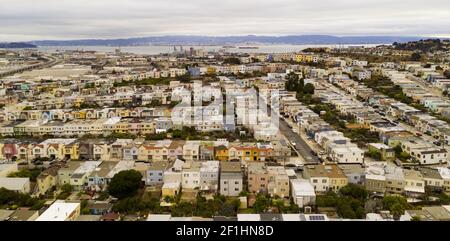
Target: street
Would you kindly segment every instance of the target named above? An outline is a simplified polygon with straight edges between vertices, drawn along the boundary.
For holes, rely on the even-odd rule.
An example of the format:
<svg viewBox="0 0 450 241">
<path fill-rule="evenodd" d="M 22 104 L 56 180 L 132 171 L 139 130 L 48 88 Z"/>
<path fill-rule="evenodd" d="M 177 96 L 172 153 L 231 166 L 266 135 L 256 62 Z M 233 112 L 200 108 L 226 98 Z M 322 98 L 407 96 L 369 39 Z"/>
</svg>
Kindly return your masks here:
<svg viewBox="0 0 450 241">
<path fill-rule="evenodd" d="M 305 164 L 309 164 L 313 163 L 315 164 L 320 163 L 320 161 L 318 157 L 312 154 L 312 150 L 309 146 L 303 139 L 300 135 L 294 132 L 284 119 L 280 118 L 279 125 L 280 132 L 288 139 L 290 143 L 295 143 L 294 149 L 296 150 L 298 154 L 302 156 L 305 161 Z"/>
<path fill-rule="evenodd" d="M 295 133 L 286 121 L 280 116 L 278 111 L 277 113 L 273 111 L 270 105 L 267 105 L 269 117 L 275 115 L 279 117 L 279 129 L 281 133 L 288 141 L 289 145 L 293 146 L 294 149 L 299 156 L 304 160 L 304 164 L 314 164 L 321 163 L 317 155 L 312 154 L 313 150 L 311 148 L 299 134 Z M 296 145 L 292 145 L 293 142 Z M 259 100 L 262 101 L 264 100 Z"/>
</svg>

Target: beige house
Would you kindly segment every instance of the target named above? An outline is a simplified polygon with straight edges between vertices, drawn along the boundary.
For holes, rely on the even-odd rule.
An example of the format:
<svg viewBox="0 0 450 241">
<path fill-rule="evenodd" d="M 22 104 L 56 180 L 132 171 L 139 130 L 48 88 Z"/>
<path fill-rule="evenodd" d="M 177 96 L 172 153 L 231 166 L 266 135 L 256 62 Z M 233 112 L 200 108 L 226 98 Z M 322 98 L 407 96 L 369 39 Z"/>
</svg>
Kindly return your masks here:
<svg viewBox="0 0 450 241">
<path fill-rule="evenodd" d="M 336 192 L 347 185 L 348 185 L 348 179 L 344 172 L 340 169 L 338 165 L 332 164 L 330 165 L 325 165 L 324 167 L 330 180 L 329 190 Z"/>
<path fill-rule="evenodd" d="M 59 185 L 70 184 L 70 181 L 71 177 L 76 170 L 82 165 L 82 162 L 78 161 L 70 161 L 57 171 L 58 173 L 58 183 Z"/>
<path fill-rule="evenodd" d="M 268 173 L 265 163 L 261 162 L 252 162 L 250 163 L 249 163 L 247 168 L 248 172 L 248 190 L 249 192 L 258 193 L 262 192 L 263 193 L 267 193 L 268 191 L 269 176 Z"/>
<path fill-rule="evenodd" d="M 179 182 L 166 182 L 168 183 L 164 183 L 162 187 L 162 196 L 163 198 L 167 196 L 172 197 L 174 197 L 178 195 L 181 191 L 181 183 Z"/>
<path fill-rule="evenodd" d="M 334 164 L 329 164 L 325 165 L 312 165 L 305 168 L 304 174 L 304 178 L 309 180 L 314 187 L 316 192 L 321 192 L 332 191 L 337 192 L 341 188 L 348 184 L 348 179 L 344 172 L 340 169 L 338 165 Z"/>
<path fill-rule="evenodd" d="M 284 167 L 280 166 L 270 166 L 266 168 L 268 173 L 269 178 L 268 189 L 268 193 L 273 196 L 278 196 L 282 198 L 290 197 L 289 196 L 290 189 L 289 182 L 289 178 Z"/>
<path fill-rule="evenodd" d="M 406 184 L 404 176 L 403 169 L 399 167 L 392 165 L 387 165 L 385 168 L 386 188 L 386 192 L 393 194 L 402 194 L 404 193 L 404 189 Z"/>
<path fill-rule="evenodd" d="M 329 190 L 330 180 L 328 176 L 324 171 L 324 170 L 323 166 L 319 165 L 309 165 L 305 167 L 305 169 L 303 175 L 304 178 L 310 181 L 314 188 L 315 192 L 317 192 L 321 193 L 326 192 Z"/>
<path fill-rule="evenodd" d="M 35 194 L 39 196 L 44 194 L 57 185 L 58 181 L 58 171 L 61 167 L 58 165 L 54 165 L 41 172 L 37 178 L 37 189 Z"/>
<path fill-rule="evenodd" d="M 368 165 L 366 168 L 364 185 L 368 191 L 373 193 L 384 194 L 386 190 L 386 179 L 384 167 L 382 164 L 378 164 Z"/>
<path fill-rule="evenodd" d="M 435 168 L 426 167 L 422 167 L 418 169 L 420 170 L 419 171 L 422 175 L 425 182 L 426 187 L 435 190 L 443 190 L 444 188 L 444 180 L 437 169 Z"/>
<path fill-rule="evenodd" d="M 404 172 L 406 185 L 405 183 L 405 192 L 407 195 L 414 196 L 421 195 L 425 193 L 425 181 L 422 175 L 419 171 L 405 169 Z"/>
</svg>

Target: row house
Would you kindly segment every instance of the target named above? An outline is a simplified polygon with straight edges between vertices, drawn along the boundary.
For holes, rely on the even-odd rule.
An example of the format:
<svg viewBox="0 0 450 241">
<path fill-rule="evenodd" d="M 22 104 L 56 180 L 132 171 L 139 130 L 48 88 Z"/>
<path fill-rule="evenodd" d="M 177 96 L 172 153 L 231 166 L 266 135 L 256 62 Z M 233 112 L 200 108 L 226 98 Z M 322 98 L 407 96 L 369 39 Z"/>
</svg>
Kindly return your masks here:
<svg viewBox="0 0 450 241">
<path fill-rule="evenodd" d="M 220 162 L 220 187 L 219 194 L 226 196 L 238 196 L 243 190 L 243 174 L 241 164 L 240 162 Z"/>
<path fill-rule="evenodd" d="M 336 192 L 340 190 L 340 189 L 348 184 L 348 179 L 344 172 L 340 169 L 338 165 L 332 164 L 326 165 L 316 165 L 306 166 L 303 175 L 304 178 L 310 181 L 313 186 L 315 191 L 323 193 L 328 191 L 332 191 Z"/>
</svg>

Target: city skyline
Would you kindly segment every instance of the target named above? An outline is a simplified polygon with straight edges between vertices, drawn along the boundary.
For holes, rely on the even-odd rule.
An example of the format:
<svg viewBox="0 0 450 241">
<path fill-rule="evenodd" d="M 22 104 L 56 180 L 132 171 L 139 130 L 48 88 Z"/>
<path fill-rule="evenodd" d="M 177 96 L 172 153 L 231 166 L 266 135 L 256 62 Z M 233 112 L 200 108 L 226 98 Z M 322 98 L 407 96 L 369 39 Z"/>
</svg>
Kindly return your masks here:
<svg viewBox="0 0 450 241">
<path fill-rule="evenodd" d="M 450 23 L 448 16 L 449 1 L 432 0 L 425 3 L 420 1 L 367 1 L 362 5 L 358 5 L 358 1 L 350 0 L 336 2 L 330 1 L 311 2 L 286 0 L 274 2 L 270 1 L 229 1 L 215 4 L 202 0 L 185 2 L 177 0 L 167 1 L 144 1 L 136 0 L 124 2 L 99 0 L 95 1 L 67 1 L 63 2 L 50 0 L 39 1 L 39 6 L 28 0 L 18 2 L 5 0 L 0 18 L 3 23 L 0 27 L 0 41 L 26 41 L 52 39 L 58 40 L 79 39 L 103 39 L 154 36 L 179 35 L 230 36 L 255 35 L 281 36 L 290 35 L 322 35 L 353 36 L 369 35 L 441 37 L 449 37 L 448 27 Z M 405 4 L 408 4 L 408 10 L 404 11 Z"/>
</svg>

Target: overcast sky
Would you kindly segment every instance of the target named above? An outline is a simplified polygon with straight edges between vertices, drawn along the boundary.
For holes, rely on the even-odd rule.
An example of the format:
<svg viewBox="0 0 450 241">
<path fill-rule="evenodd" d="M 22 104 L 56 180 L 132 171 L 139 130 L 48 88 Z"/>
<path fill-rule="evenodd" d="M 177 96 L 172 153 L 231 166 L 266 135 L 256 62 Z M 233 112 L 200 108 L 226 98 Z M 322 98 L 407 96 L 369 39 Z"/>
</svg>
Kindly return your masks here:
<svg viewBox="0 0 450 241">
<path fill-rule="evenodd" d="M 52 39 L 120 38 L 165 35 L 246 35 L 250 34 L 265 35 L 315 34 L 348 35 L 393 35 L 450 36 L 450 0 L 285 0 L 87 0 L 0 0 L 0 41 L 18 41 Z"/>
</svg>

